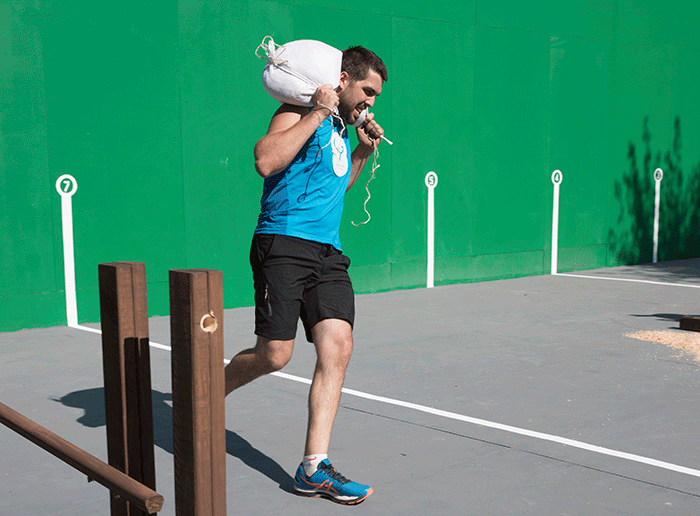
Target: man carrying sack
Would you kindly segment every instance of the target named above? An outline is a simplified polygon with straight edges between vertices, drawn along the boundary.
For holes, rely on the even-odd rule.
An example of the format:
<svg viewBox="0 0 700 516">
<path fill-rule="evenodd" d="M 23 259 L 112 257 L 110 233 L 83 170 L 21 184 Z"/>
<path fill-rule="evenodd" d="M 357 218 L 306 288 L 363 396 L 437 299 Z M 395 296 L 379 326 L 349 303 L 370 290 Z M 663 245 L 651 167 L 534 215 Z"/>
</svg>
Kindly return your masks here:
<svg viewBox="0 0 700 516">
<path fill-rule="evenodd" d="M 328 461 L 330 435 L 340 401 L 342 385 L 353 347 L 354 293 L 348 273 L 350 260 L 342 253 L 339 234 L 344 195 L 355 183 L 372 153 L 382 140 L 383 130 L 366 110 L 373 106 L 388 77 L 385 65 L 377 55 L 361 46 L 343 50 L 340 76 L 326 84 L 316 84 L 309 99 L 296 105 L 284 102 L 273 116 L 266 135 L 257 142 L 254 150 L 256 171 L 264 180 L 261 209 L 251 248 L 250 257 L 255 286 L 256 346 L 236 355 L 226 369 L 226 394 L 262 375 L 282 369 L 291 358 L 299 319 L 303 322 L 307 340 L 315 345 L 317 359 L 309 395 L 308 420 L 304 457 L 295 475 L 294 488 L 297 495 L 324 496 L 342 504 L 358 504 L 372 494 L 372 487 L 347 480 Z M 285 54 L 283 45 L 274 66 L 294 66 L 292 50 Z M 356 147 L 351 153 L 347 126 L 358 122 Z M 296 77 L 305 70 L 290 70 L 291 76 Z"/>
</svg>

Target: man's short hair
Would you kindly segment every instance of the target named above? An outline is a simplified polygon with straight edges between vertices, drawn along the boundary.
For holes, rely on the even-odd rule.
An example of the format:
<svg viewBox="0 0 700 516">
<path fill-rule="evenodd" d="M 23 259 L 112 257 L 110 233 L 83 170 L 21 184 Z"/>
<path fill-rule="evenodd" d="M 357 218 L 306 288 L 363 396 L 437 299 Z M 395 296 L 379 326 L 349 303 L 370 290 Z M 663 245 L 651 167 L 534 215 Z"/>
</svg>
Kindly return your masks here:
<svg viewBox="0 0 700 516">
<path fill-rule="evenodd" d="M 364 80 L 367 76 L 370 70 L 374 70 L 379 75 L 385 83 L 388 79 L 388 74 L 387 69 L 382 60 L 373 52 L 360 46 L 353 46 L 343 51 L 342 64 L 342 71 L 345 71 L 353 81 Z"/>
</svg>

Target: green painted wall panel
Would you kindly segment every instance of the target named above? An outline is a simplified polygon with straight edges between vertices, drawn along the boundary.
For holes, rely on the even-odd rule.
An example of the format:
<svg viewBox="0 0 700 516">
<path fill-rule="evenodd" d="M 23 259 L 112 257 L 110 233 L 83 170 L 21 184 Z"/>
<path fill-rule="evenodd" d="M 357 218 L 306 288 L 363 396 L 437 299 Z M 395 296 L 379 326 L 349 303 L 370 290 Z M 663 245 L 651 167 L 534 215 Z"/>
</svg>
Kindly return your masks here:
<svg viewBox="0 0 700 516">
<path fill-rule="evenodd" d="M 73 197 L 73 212 L 78 303 L 81 321 L 93 321 L 100 317 L 97 289 L 97 263 L 123 260 L 145 261 L 149 280 L 160 281 L 167 277 L 167 268 L 185 266 L 183 218 L 179 107 L 176 76 L 178 35 L 176 6 L 127 2 L 114 12 L 91 2 L 55 2 L 43 27 L 45 88 L 47 102 L 49 164 L 53 177 L 69 172 L 78 181 L 78 190 Z M 149 303 L 153 314 L 167 313 L 166 299 L 155 298 Z M 52 193 L 55 220 L 60 220 L 60 200 Z M 61 257 L 60 230 L 55 250 Z"/>
<path fill-rule="evenodd" d="M 576 271 L 594 269 L 603 267 L 607 259 L 607 245 L 589 245 L 577 247 L 560 247 L 558 253 L 558 272 L 562 273 Z"/>
<path fill-rule="evenodd" d="M 397 263 L 418 261 L 419 265 L 410 268 L 419 271 L 411 283 L 425 284 L 427 208 L 427 190 L 424 178 L 429 171 L 437 172 L 439 180 L 435 193 L 436 201 L 436 257 L 447 254 L 470 255 L 473 236 L 471 224 L 472 196 L 471 176 L 473 171 L 472 123 L 473 94 L 474 27 L 406 19 L 398 19 L 394 22 L 393 36 L 396 52 L 411 55 L 411 60 L 395 60 L 394 73 L 398 79 L 393 92 L 393 112 L 406 114 L 402 119 L 396 119 L 393 133 L 394 173 L 392 238 L 394 244 L 393 261 Z M 456 58 L 448 61 L 436 60 L 435 56 L 446 48 L 450 48 Z M 448 102 L 438 102 L 437 99 L 452 99 Z"/>
<path fill-rule="evenodd" d="M 510 31 L 501 29 L 477 28 L 475 48 L 474 141 L 475 157 L 474 192 L 474 254 L 484 255 L 535 250 L 542 247 L 546 225 L 545 192 L 543 188 L 549 176 L 545 163 L 547 144 L 547 120 L 549 57 L 549 37 L 541 34 Z"/>
<path fill-rule="evenodd" d="M 329 30 L 338 33 L 344 33 L 348 31 L 342 29 L 343 26 L 351 28 L 349 32 L 354 33 L 366 28 L 363 23 L 355 24 L 346 22 L 345 16 L 350 12 L 357 13 L 362 17 L 374 14 L 389 15 L 396 18 L 412 18 L 420 20 L 437 21 L 444 21 L 452 23 L 471 24 L 475 23 L 476 6 L 477 0 L 469 0 L 433 3 L 429 4 L 418 0 L 410 0 L 399 2 L 391 0 L 381 0 L 360 6 L 351 0 L 340 0 L 333 3 L 333 9 L 336 13 Z M 321 0 L 296 0 L 295 4 L 313 7 L 327 8 L 328 3 Z M 361 40 L 364 41 L 364 33 Z"/>
<path fill-rule="evenodd" d="M 0 282 L 0 296 L 49 291 L 57 288 L 51 241 L 52 225 L 50 195 L 54 185 L 49 177 L 46 140 L 46 111 L 44 95 L 40 31 L 28 18 L 32 11 L 30 2 L 17 2 L 0 5 L 0 267 L 4 280 Z"/>
<path fill-rule="evenodd" d="M 482 280 L 493 280 L 503 278 L 510 278 L 528 275 L 535 275 L 541 273 L 543 260 L 541 250 L 535 251 L 524 251 L 499 254 L 482 255 L 474 257 L 472 278 L 477 281 Z"/>
<path fill-rule="evenodd" d="M 698 27 L 700 23 L 700 10 L 697 2 L 690 0 L 673 0 L 665 2 L 654 0 L 618 0 L 619 19 L 617 36 L 620 42 L 627 42 L 642 43 L 653 46 L 674 45 L 700 49 L 700 42 L 698 38 Z"/>
<path fill-rule="evenodd" d="M 700 117 L 696 115 L 700 110 L 700 98 L 697 92 L 697 86 L 700 82 L 700 50 L 678 49 L 674 67 L 672 96 L 677 124 L 674 124 L 674 146 L 671 150 L 671 167 L 667 162 L 665 178 L 676 182 L 676 188 L 667 188 L 669 183 L 662 183 L 663 217 L 660 223 L 663 236 L 661 256 L 673 257 L 675 255 L 686 257 L 698 256 L 700 252 L 700 203 L 697 198 L 697 192 L 700 192 Z"/>
<path fill-rule="evenodd" d="M 499 279 L 541 274 L 543 267 L 543 251 L 526 251 L 518 252 L 440 259 L 436 265 L 436 272 L 435 281 L 437 285 L 444 284 L 467 282 L 487 281 Z"/>
<path fill-rule="evenodd" d="M 395 262 L 391 264 L 391 277 L 393 289 L 400 289 L 422 287 L 426 287 L 426 276 L 427 272 L 425 260 L 413 260 L 411 261 Z"/>
<path fill-rule="evenodd" d="M 672 97 L 674 114 L 682 115 L 682 141 L 686 143 L 683 147 L 683 156 L 687 159 L 686 164 L 697 165 L 700 161 L 700 145 L 696 142 L 700 142 L 700 116 L 691 116 L 700 110 L 700 95 L 698 95 L 698 84 L 700 84 L 700 50 L 686 49 L 678 49 L 676 53 L 673 71 L 673 82 Z"/>
<path fill-rule="evenodd" d="M 47 327 L 66 323 L 66 315 L 65 296 L 63 292 L 53 291 L 51 292 L 34 292 L 0 297 L 1 308 L 0 327 L 0 332 L 16 331 L 28 328 Z M 2 349 L 0 341 L 0 351 Z"/>
<path fill-rule="evenodd" d="M 614 5 L 616 0 L 496 0 L 487 2 L 479 2 L 477 8 L 477 24 L 486 26 L 538 32 L 560 36 L 574 36 L 599 39 L 611 39 L 614 31 Z"/>
<path fill-rule="evenodd" d="M 554 36 L 550 42 L 549 143 L 549 171 L 562 170 L 563 180 L 560 189 L 560 247 L 595 246 L 605 243 L 607 238 L 608 214 L 607 205 L 600 201 L 609 197 L 610 185 L 607 163 L 609 152 L 608 145 L 610 117 L 610 98 L 611 78 L 610 63 L 611 43 L 604 41 Z M 604 267 L 606 263 L 604 254 L 603 261 L 592 266 Z M 548 190 L 553 191 L 551 183 Z"/>
<path fill-rule="evenodd" d="M 343 1 L 330 7 L 316 0 L 243 0 L 122 2 L 117 8 L 83 0 L 0 2 L 0 268 L 0 331 L 65 323 L 60 199 L 53 185 L 60 174 L 73 173 L 79 184 L 73 205 L 78 306 L 81 323 L 98 320 L 97 263 L 124 260 L 146 261 L 151 315 L 168 313 L 168 268 L 211 267 L 223 270 L 226 307 L 250 305 L 253 297 L 248 252 L 263 182 L 254 172 L 252 150 L 278 104 L 263 91 L 260 78 L 264 64 L 253 52 L 267 34 L 280 43 L 303 38 L 320 39 L 341 49 L 359 43 L 376 51 L 388 65 L 390 78 L 373 111 L 395 145 L 382 144 L 368 204 L 371 222 L 355 228 L 363 220 L 369 167 L 348 195 L 340 232 L 345 252 L 352 258 L 351 276 L 358 292 L 422 287 L 426 281 L 427 171 L 436 171 L 436 284 L 478 281 L 550 272 L 552 170 L 564 171 L 560 202 L 560 271 L 651 261 L 653 170 L 663 167 L 660 259 L 700 256 L 700 101 L 696 93 L 700 75 L 699 12 L 691 2 L 612 0 L 446 2 L 426 8 L 425 3 L 383 0 L 365 7 Z"/>
<path fill-rule="evenodd" d="M 351 259 L 351 265 L 349 272 L 356 294 L 358 291 L 358 285 L 362 285 L 364 293 L 387 291 L 396 288 L 392 281 L 393 275 L 392 264 L 388 263 L 365 265 L 358 265 L 354 259 Z"/>
</svg>

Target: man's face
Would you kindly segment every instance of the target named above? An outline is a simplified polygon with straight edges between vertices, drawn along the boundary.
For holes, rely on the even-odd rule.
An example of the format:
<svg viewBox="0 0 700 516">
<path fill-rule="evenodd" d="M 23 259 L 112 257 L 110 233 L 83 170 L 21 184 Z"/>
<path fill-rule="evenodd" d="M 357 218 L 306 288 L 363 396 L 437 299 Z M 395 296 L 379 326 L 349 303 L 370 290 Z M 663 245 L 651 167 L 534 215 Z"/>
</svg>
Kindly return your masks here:
<svg viewBox="0 0 700 516">
<path fill-rule="evenodd" d="M 376 98 L 381 93 L 383 82 L 380 75 L 373 70 L 370 70 L 365 79 L 357 81 L 351 80 L 345 71 L 341 73 L 340 88 L 338 92 L 339 100 L 339 111 L 344 120 L 350 124 L 354 124 L 363 110 L 373 106 Z"/>
</svg>

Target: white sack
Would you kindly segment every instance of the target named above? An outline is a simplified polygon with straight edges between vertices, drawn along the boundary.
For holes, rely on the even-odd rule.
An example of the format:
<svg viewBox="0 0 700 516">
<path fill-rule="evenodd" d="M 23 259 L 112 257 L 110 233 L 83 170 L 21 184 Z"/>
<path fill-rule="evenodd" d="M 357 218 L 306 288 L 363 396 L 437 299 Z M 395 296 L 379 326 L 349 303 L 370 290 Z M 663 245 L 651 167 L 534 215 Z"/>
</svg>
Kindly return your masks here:
<svg viewBox="0 0 700 516">
<path fill-rule="evenodd" d="M 267 93 L 281 103 L 285 103 L 300 106 L 312 107 L 311 98 L 318 87 L 327 84 L 331 84 L 335 90 L 339 85 L 342 62 L 342 52 L 322 42 L 313 40 L 296 40 L 277 47 L 271 37 L 266 37 L 258 48 L 265 53 L 267 60 L 262 76 L 263 86 Z"/>
</svg>

